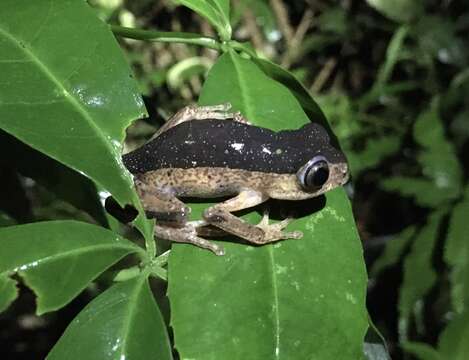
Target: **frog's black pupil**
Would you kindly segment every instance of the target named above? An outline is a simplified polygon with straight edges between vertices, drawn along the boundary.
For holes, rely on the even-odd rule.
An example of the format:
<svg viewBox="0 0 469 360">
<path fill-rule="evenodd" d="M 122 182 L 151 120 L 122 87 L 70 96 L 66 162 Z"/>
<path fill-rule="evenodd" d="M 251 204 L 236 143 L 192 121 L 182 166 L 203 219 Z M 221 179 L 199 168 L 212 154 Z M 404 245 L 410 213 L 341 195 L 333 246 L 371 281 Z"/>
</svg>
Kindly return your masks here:
<svg viewBox="0 0 469 360">
<path fill-rule="evenodd" d="M 320 187 L 326 183 L 329 177 L 329 169 L 328 165 L 326 161 L 321 160 L 315 163 L 314 164 L 309 171 L 306 176 L 306 185 L 309 187 Z"/>
</svg>

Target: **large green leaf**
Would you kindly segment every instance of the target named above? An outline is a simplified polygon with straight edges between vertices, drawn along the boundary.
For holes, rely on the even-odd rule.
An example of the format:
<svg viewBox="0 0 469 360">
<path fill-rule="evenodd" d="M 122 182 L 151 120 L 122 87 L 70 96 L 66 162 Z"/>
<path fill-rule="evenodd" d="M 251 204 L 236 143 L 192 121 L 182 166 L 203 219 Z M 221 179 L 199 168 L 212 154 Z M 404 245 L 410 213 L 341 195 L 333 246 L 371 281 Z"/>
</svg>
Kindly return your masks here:
<svg viewBox="0 0 469 360">
<path fill-rule="evenodd" d="M 229 0 L 174 0 L 174 2 L 179 3 L 191 9 L 196 12 L 201 16 L 207 19 L 217 30 L 222 40 L 230 40 L 232 31 L 230 23 L 230 5 Z"/>
<path fill-rule="evenodd" d="M 0 127 L 24 142 L 84 174 L 111 192 L 121 204 L 130 203 L 139 204 L 130 176 L 123 166 L 120 158 L 125 129 L 133 120 L 146 114 L 144 105 L 121 52 L 107 26 L 96 18 L 86 2 L 73 0 L 40 0 L 20 3 L 12 0 L 3 0 L 0 5 L 0 61 L 2 72 L 0 83 Z M 150 239 L 151 225 L 140 219 L 138 224 Z"/>
<path fill-rule="evenodd" d="M 116 284 L 93 300 L 71 323 L 47 357 L 48 360 L 76 359 L 83 360 L 151 359 L 160 360 L 172 360 L 171 349 L 164 321 L 152 294 L 146 276 L 141 276 L 131 280 Z"/>
<path fill-rule="evenodd" d="M 444 256 L 445 261 L 451 268 L 451 273 L 450 277 L 451 283 L 451 295 L 454 310 L 459 313 L 469 310 L 469 237 L 467 229 L 467 225 L 469 210 L 469 186 L 467 186 L 465 192 L 465 196 L 462 202 L 455 206 L 452 212 L 450 220 L 449 227 Z"/>
<path fill-rule="evenodd" d="M 174 329 L 175 345 L 182 358 L 207 359 L 300 359 L 308 358 L 326 359 L 360 359 L 363 355 L 363 338 L 367 328 L 367 317 L 365 307 L 366 275 L 360 242 L 356 232 L 349 202 L 342 188 L 327 194 L 326 205 L 319 213 L 312 214 L 314 208 L 321 204 L 321 199 L 298 204 L 307 215 L 296 220 L 288 228 L 304 231 L 302 240 L 288 240 L 272 245 L 257 247 L 235 243 L 223 242 L 227 255 L 219 257 L 190 245 L 175 245 L 170 256 L 168 273 L 169 279 L 168 293 L 172 310 L 171 323 Z M 255 64 L 231 52 L 223 55 L 209 73 L 199 103 L 204 104 L 217 104 L 229 101 L 254 123 L 274 129 L 298 128 L 308 120 L 295 98 L 284 86 L 266 76 Z M 258 213 L 251 213 L 245 218 L 251 221 L 259 221 Z M 201 206 L 193 206 L 194 211 L 199 213 Z"/>
<path fill-rule="evenodd" d="M 25 282 L 37 294 L 37 313 L 40 314 L 58 309 L 66 304 L 82 291 L 88 284 L 102 272 L 127 254 L 144 252 L 141 248 L 129 241 L 106 229 L 90 224 L 73 221 L 50 221 L 0 228 L 0 278 L 17 273 L 23 278 Z M 0 298 L 8 297 L 12 300 L 10 295 L 0 292 Z"/>
</svg>

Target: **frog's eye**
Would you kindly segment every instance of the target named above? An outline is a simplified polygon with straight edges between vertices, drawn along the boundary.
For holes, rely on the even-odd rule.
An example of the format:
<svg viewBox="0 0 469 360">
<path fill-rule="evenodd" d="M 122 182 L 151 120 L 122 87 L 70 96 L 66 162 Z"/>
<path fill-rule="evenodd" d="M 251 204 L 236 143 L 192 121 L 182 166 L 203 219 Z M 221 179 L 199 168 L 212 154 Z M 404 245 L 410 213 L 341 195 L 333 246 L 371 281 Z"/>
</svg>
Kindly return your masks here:
<svg viewBox="0 0 469 360">
<path fill-rule="evenodd" d="M 324 156 L 316 156 L 309 161 L 298 171 L 297 176 L 299 181 L 301 185 L 304 189 L 309 190 L 317 189 L 321 187 L 328 181 L 329 175 L 329 166 L 327 161 Z"/>
</svg>

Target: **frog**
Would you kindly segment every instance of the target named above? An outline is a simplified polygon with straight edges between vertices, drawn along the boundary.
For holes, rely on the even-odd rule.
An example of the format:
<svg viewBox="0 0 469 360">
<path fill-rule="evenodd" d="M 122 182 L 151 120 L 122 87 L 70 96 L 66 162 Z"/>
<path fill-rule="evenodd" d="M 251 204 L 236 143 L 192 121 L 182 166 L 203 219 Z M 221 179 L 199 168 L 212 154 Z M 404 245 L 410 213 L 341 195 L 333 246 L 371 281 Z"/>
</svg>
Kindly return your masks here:
<svg viewBox="0 0 469 360">
<path fill-rule="evenodd" d="M 317 197 L 346 183 L 349 178 L 349 170 L 345 154 L 332 145 L 328 133 L 323 126 L 313 122 L 307 123 L 298 129 L 277 131 L 254 125 L 239 112 L 230 112 L 231 104 L 226 104 L 203 106 L 189 105 L 177 112 L 160 127 L 147 143 L 123 156 L 123 163 L 133 176 L 135 187 L 147 216 L 156 219 L 154 233 L 156 237 L 176 242 L 192 244 L 211 251 L 217 255 L 225 255 L 224 247 L 206 238 L 215 233 L 233 235 L 255 245 L 263 245 L 286 239 L 300 239 L 303 235 L 301 231 L 285 231 L 287 226 L 293 219 L 292 215 L 271 225 L 267 209 L 258 224 L 251 224 L 233 213 L 262 204 L 269 199 L 297 201 Z M 186 198 L 224 198 L 225 200 L 208 207 L 202 214 L 202 219 L 189 221 L 191 208 L 182 201 Z"/>
</svg>

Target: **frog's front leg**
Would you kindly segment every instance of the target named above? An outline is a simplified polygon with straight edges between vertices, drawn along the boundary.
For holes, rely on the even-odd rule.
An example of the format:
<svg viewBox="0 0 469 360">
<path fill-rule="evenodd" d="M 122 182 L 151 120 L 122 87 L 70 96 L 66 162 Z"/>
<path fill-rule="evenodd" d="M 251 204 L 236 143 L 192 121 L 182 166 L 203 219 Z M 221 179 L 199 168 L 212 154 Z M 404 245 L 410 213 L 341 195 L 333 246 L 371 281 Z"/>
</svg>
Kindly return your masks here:
<svg viewBox="0 0 469 360">
<path fill-rule="evenodd" d="M 185 243 L 190 243 L 209 250 L 213 252 L 217 255 L 224 255 L 223 248 L 208 240 L 202 238 L 197 235 L 197 228 L 206 224 L 202 221 L 187 222 L 190 212 L 190 208 L 177 198 L 174 193 L 170 188 L 159 188 L 150 185 L 136 178 L 135 182 L 136 188 L 144 206 L 144 209 L 148 216 L 156 218 L 157 222 L 154 229 L 154 236 L 171 241 Z"/>
<path fill-rule="evenodd" d="M 269 198 L 260 191 L 252 190 L 243 190 L 237 196 L 222 203 L 213 206 L 204 211 L 204 219 L 210 224 L 222 229 L 227 232 L 235 235 L 255 244 L 263 244 L 276 241 L 282 239 L 293 238 L 297 239 L 302 237 L 301 232 L 284 232 L 283 230 L 290 220 L 290 218 L 276 224 L 269 225 L 267 216 L 265 213 L 262 221 L 257 225 L 250 224 L 230 213 L 258 205 L 265 201 Z"/>
</svg>

